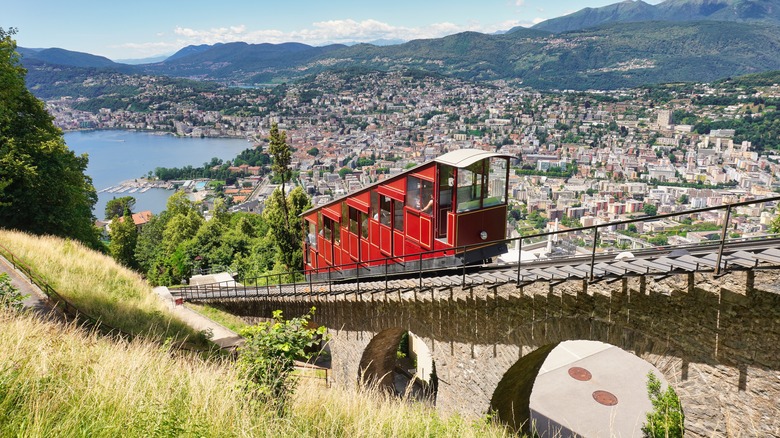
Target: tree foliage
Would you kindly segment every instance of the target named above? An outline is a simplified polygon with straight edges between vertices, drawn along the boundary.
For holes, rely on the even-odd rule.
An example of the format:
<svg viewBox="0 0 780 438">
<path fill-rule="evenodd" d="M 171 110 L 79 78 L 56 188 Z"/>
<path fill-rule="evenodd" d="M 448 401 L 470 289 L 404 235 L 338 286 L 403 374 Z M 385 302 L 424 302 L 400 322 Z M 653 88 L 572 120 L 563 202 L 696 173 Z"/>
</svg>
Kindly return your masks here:
<svg viewBox="0 0 780 438">
<path fill-rule="evenodd" d="M 661 383 L 651 370 L 647 376 L 648 380 L 647 385 L 648 393 L 653 407 L 652 411 L 647 413 L 646 423 L 642 426 L 642 431 L 645 437 L 656 438 L 675 438 L 683 436 L 684 428 L 684 414 L 678 396 L 670 385 L 663 392 Z"/>
<path fill-rule="evenodd" d="M 125 196 L 118 198 L 113 198 L 106 203 L 105 210 L 105 219 L 110 220 L 115 218 L 124 216 L 125 212 L 127 211 L 132 215 L 136 200 L 133 196 Z"/>
<path fill-rule="evenodd" d="M 125 210 L 124 214 L 121 218 L 117 217 L 112 221 L 110 229 L 110 236 L 109 251 L 112 257 L 118 262 L 130 268 L 136 268 L 137 264 L 135 256 L 135 251 L 138 237 L 137 230 L 129 210 Z"/>
<path fill-rule="evenodd" d="M 248 327 L 240 332 L 247 342 L 239 349 L 238 366 L 244 380 L 244 390 L 253 400 L 272 405 L 281 415 L 294 391 L 295 383 L 293 376 L 295 360 L 308 361 L 313 355 L 312 348 L 319 344 L 325 332 L 325 327 L 312 328 L 310 322 L 315 310 L 313 306 L 308 313 L 300 317 L 284 320 L 281 310 L 273 311 L 273 320 Z"/>
<path fill-rule="evenodd" d="M 303 227 L 301 221 L 297 220 L 298 216 L 310 207 L 310 200 L 302 188 L 298 186 L 292 190 L 287 198 L 283 197 L 281 190 L 275 190 L 266 202 L 263 214 L 265 220 L 269 226 L 269 234 L 273 243 L 278 250 L 280 261 L 288 270 L 296 270 L 302 268 L 302 249 L 301 244 L 303 237 Z M 296 219 L 286 224 L 286 214 Z"/>
<path fill-rule="evenodd" d="M 60 130 L 54 126 L 52 117 L 47 113 L 42 102 L 35 98 L 25 87 L 25 71 L 20 65 L 15 42 L 12 38 L 14 29 L 6 31 L 0 28 L 0 223 L 3 227 L 22 230 L 37 234 L 49 234 L 77 239 L 94 248 L 99 248 L 97 229 L 93 225 L 92 207 L 98 199 L 90 177 L 85 175 L 88 159 L 86 155 L 77 156 L 67 148 Z"/>
</svg>

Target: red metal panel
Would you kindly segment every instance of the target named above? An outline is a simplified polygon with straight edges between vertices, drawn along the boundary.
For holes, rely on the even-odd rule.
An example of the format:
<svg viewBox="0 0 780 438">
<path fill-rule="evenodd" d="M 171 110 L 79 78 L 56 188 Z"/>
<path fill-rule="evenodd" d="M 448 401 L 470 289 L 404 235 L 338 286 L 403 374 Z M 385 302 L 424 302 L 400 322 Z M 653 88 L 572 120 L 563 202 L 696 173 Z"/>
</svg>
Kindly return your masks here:
<svg viewBox="0 0 780 438">
<path fill-rule="evenodd" d="M 384 258 L 384 255 L 382 254 L 378 245 L 370 244 L 369 249 L 370 253 L 367 256 L 363 257 L 366 262 L 370 260 L 373 262 L 370 264 L 374 265 L 378 264 L 377 260 Z"/>
<path fill-rule="evenodd" d="M 415 241 L 420 241 L 420 216 L 411 212 L 407 209 L 405 212 L 405 228 L 407 237 Z"/>
<path fill-rule="evenodd" d="M 506 225 L 507 209 L 506 205 L 501 205 L 495 207 L 463 213 L 457 215 L 457 235 L 456 246 L 475 244 L 501 240 L 505 239 L 506 231 Z M 487 232 L 488 237 L 485 241 L 480 238 L 480 233 L 483 231 Z"/>
<path fill-rule="evenodd" d="M 317 211 L 315 211 L 303 217 L 308 221 L 317 224 Z"/>
<path fill-rule="evenodd" d="M 368 213 L 369 209 L 368 199 L 364 202 L 356 196 L 357 197 L 349 197 L 346 201 L 349 206 L 354 208 L 364 213 Z M 366 192 L 366 198 L 368 198 L 370 192 Z"/>
<path fill-rule="evenodd" d="M 360 240 L 361 248 L 361 261 L 366 261 L 371 260 L 370 255 L 369 243 L 366 240 L 362 239 Z"/>
<path fill-rule="evenodd" d="M 372 245 L 380 246 L 379 229 L 380 226 L 378 221 L 371 219 L 369 222 L 369 238 Z"/>
<path fill-rule="evenodd" d="M 340 203 L 332 205 L 333 208 L 322 208 L 322 212 L 324 216 L 328 217 L 336 222 L 341 222 L 341 212 Z"/>
<path fill-rule="evenodd" d="M 398 231 L 393 231 L 393 236 L 394 242 L 393 251 L 394 255 L 399 256 L 404 255 L 405 245 L 405 237 L 403 233 Z M 396 260 L 399 261 L 401 260 Z"/>
<path fill-rule="evenodd" d="M 426 165 L 416 170 L 411 175 L 419 177 L 431 181 L 435 181 L 435 176 L 436 164 L 435 162 L 431 162 Z"/>
<path fill-rule="evenodd" d="M 332 255 L 333 251 L 331 242 L 323 239 L 320 240 L 322 247 L 321 252 L 325 260 L 329 265 L 333 265 Z"/>
<path fill-rule="evenodd" d="M 387 196 L 398 201 L 404 202 L 405 192 L 405 183 L 406 179 L 404 178 L 400 180 L 403 184 L 403 189 L 397 189 L 394 187 L 387 185 L 381 185 L 377 187 L 377 191 L 380 195 Z"/>
<path fill-rule="evenodd" d="M 359 251 L 358 246 L 358 236 L 351 233 L 347 233 L 348 237 L 349 245 L 349 253 L 352 259 L 358 260 Z"/>
<path fill-rule="evenodd" d="M 392 189 L 399 192 L 404 193 L 406 192 L 406 180 L 405 175 L 401 174 L 384 184 L 382 185 Z"/>
<path fill-rule="evenodd" d="M 433 223 L 430 217 L 422 215 L 420 217 L 420 242 L 423 247 L 430 249 L 432 245 L 433 227 Z"/>
<path fill-rule="evenodd" d="M 454 246 L 455 240 L 455 236 L 457 235 L 456 220 L 456 216 L 453 212 L 448 212 L 446 220 L 447 220 L 447 226 L 448 232 L 447 237 L 447 241 L 449 245 Z"/>
<path fill-rule="evenodd" d="M 413 256 L 422 252 L 422 248 L 417 244 L 409 240 L 405 240 L 405 260 L 414 260 L 417 258 Z"/>
<path fill-rule="evenodd" d="M 344 263 L 343 256 L 342 258 L 343 253 L 343 250 L 338 246 L 334 246 L 334 256 L 333 265 L 339 267 Z"/>
<path fill-rule="evenodd" d="M 392 231 L 390 227 L 384 226 L 380 226 L 379 229 L 380 243 L 379 245 L 381 252 L 387 255 L 392 255 Z"/>
</svg>

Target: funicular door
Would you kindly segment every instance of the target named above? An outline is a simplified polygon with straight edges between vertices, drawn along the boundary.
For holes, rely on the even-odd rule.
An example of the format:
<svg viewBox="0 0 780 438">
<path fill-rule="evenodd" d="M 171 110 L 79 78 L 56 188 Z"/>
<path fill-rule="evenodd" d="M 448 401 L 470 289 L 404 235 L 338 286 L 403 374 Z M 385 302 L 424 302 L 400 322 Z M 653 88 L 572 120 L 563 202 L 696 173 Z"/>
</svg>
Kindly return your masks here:
<svg viewBox="0 0 780 438">
<path fill-rule="evenodd" d="M 392 227 L 393 215 L 392 202 L 398 202 L 393 200 L 388 196 L 384 195 L 380 195 L 379 200 L 379 210 L 378 214 L 379 226 L 379 248 L 382 254 L 387 255 L 393 255 L 393 236 Z"/>
<path fill-rule="evenodd" d="M 349 207 L 349 226 L 348 230 L 349 252 L 350 257 L 354 260 L 359 260 L 360 252 L 360 212 L 353 207 Z"/>
<path fill-rule="evenodd" d="M 440 164 L 438 167 L 438 206 L 436 220 L 436 237 L 442 239 L 447 239 L 448 229 L 448 213 L 452 211 L 453 196 L 453 192 L 455 177 L 455 168 L 448 165 Z"/>
</svg>

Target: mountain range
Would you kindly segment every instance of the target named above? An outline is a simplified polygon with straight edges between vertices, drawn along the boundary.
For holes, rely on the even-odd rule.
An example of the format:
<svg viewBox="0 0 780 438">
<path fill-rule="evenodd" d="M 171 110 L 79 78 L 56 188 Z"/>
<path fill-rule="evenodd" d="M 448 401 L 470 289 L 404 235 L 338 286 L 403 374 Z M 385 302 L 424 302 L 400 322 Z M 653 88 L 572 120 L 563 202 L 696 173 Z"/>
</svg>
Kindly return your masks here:
<svg viewBox="0 0 780 438">
<path fill-rule="evenodd" d="M 249 44 L 241 42 L 186 47 L 161 62 L 130 66 L 92 55 L 58 49 L 18 49 L 33 81 L 37 77 L 47 84 L 57 82 L 43 76 L 59 72 L 45 66 L 56 65 L 242 83 L 261 83 L 285 81 L 335 68 L 357 67 L 376 70 L 417 69 L 473 80 L 514 80 L 538 89 L 608 89 L 666 82 L 693 81 L 707 82 L 730 76 L 780 69 L 780 0 L 668 0 L 657 5 L 629 0 L 600 8 L 587 8 L 569 15 L 545 21 L 531 28 L 515 28 L 503 34 L 461 33 L 440 38 L 416 40 L 388 46 L 360 44 L 350 46 L 339 44 L 315 47 L 299 43 L 269 44 Z"/>
<path fill-rule="evenodd" d="M 621 2 L 598 8 L 586 8 L 568 15 L 547 20 L 536 25 L 532 28 L 557 33 L 579 30 L 612 23 L 619 23 L 653 21 L 687 22 L 700 21 L 762 22 L 776 25 L 780 24 L 780 3 L 776 0 L 667 0 L 656 5 L 651 5 L 641 0 L 626 0 Z"/>
</svg>

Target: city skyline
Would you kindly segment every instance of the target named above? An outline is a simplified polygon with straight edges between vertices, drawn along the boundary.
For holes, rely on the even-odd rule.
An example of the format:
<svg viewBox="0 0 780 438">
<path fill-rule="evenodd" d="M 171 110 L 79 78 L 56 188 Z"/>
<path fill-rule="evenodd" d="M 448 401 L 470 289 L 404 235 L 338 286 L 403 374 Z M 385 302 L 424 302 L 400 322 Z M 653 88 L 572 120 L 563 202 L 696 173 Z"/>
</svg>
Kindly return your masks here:
<svg viewBox="0 0 780 438">
<path fill-rule="evenodd" d="M 488 33 L 502 32 L 517 26 L 529 27 L 544 20 L 568 14 L 586 7 L 599 7 L 611 4 L 616 0 L 590 0 L 586 2 L 571 0 L 491 0 L 487 2 L 413 2 L 403 0 L 391 3 L 371 4 L 352 0 L 326 4 L 307 0 L 297 0 L 283 4 L 255 4 L 227 0 L 216 5 L 199 0 L 188 2 L 154 2 L 143 0 L 132 3 L 118 4 L 94 1 L 64 2 L 37 0 L 30 2 L 6 5 L 0 27 L 19 29 L 15 38 L 20 47 L 39 48 L 58 47 L 107 57 L 111 59 L 134 59 L 171 54 L 188 45 L 234 42 L 261 43 L 299 42 L 315 46 L 336 43 L 370 42 L 379 40 L 402 41 L 423 38 L 436 38 L 465 31 Z M 649 4 L 658 4 L 662 0 L 649 0 Z"/>
</svg>

